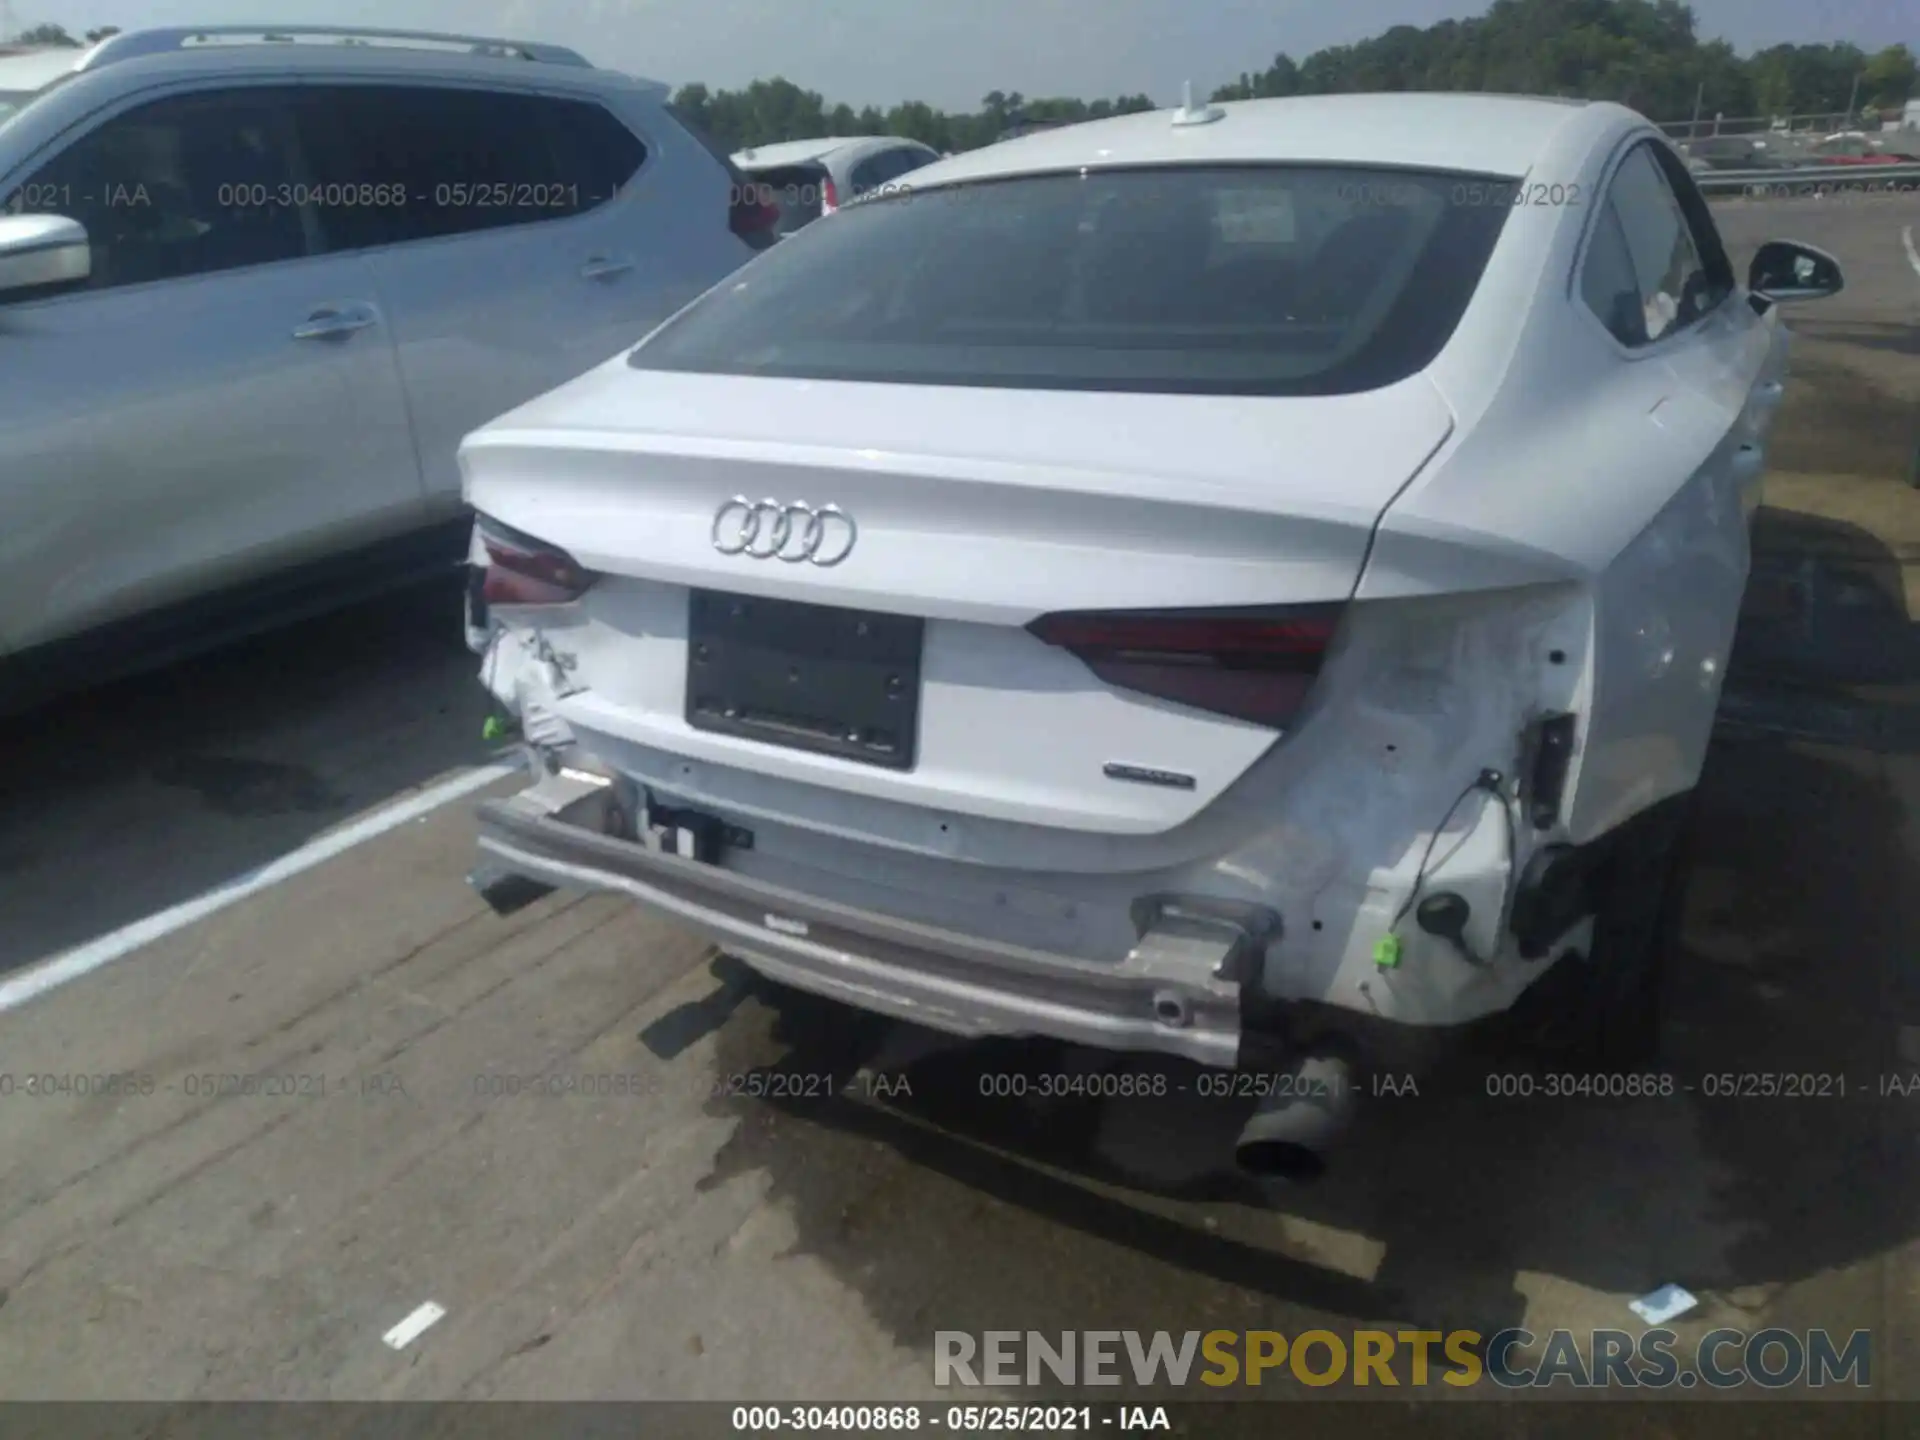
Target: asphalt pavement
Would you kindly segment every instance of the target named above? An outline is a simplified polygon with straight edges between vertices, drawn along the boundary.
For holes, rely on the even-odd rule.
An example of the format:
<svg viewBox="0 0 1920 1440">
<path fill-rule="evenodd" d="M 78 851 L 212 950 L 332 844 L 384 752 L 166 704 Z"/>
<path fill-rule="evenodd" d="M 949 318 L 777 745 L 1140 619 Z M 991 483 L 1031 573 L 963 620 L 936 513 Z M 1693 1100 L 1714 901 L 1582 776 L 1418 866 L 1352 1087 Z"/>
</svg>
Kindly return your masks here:
<svg viewBox="0 0 1920 1440">
<path fill-rule="evenodd" d="M 1920 274 L 1905 262 L 1898 207 L 1793 201 L 1721 207 L 1734 249 L 1779 232 L 1836 250 L 1850 273 L 1849 297 L 1797 318 L 1811 358 L 1782 426 L 1783 495 L 1763 516 L 1755 600 L 1707 777 L 1662 1060 L 1677 1086 L 1667 1098 L 1495 1099 L 1471 1070 L 1423 1094 L 1373 1099 L 1351 1147 L 1320 1186 L 1276 1192 L 1238 1179 L 1223 1162 L 1240 1114 L 1167 1065 L 1171 1098 L 1013 1100 L 983 1095 L 986 1076 L 1090 1069 L 1098 1058 L 1055 1048 L 957 1044 L 768 987 L 676 928 L 611 899 L 556 896 L 504 921 L 466 889 L 475 791 L 402 813 L 393 804 L 487 782 L 480 697 L 451 587 L 422 590 L 6 722 L 0 730 L 0 1332 L 0 1394 L 16 1398 L 933 1398 L 932 1332 L 987 1329 L 1640 1328 L 1627 1300 L 1672 1281 L 1703 1300 L 1674 1327 L 1692 1337 L 1718 1325 L 1872 1330 L 1876 1397 L 1920 1399 L 1920 1092 L 1920 886 L 1920 733 L 1902 728 L 1920 687 L 1910 656 L 1916 525 L 1887 435 L 1913 423 Z M 1829 1076 L 1817 1098 L 1708 1095 L 1716 1076 Z M 36 964 L 91 944 L 89 973 L 16 1004 Z M 243 897 L 186 924 L 166 912 L 237 879 Z M 381 1337 L 431 1301 L 445 1314 L 398 1351 Z M 25 1084 L 42 1075 L 119 1078 L 104 1087 Z M 1271 1376 L 1264 1398 L 1325 1396 Z"/>
</svg>

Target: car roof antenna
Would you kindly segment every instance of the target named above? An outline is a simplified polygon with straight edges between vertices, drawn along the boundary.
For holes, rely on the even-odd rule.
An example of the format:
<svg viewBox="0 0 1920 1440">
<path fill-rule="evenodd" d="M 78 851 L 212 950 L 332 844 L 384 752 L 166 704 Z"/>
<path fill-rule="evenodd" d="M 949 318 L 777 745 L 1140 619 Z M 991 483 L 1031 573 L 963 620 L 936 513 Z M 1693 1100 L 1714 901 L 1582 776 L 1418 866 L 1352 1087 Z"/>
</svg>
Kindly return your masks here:
<svg viewBox="0 0 1920 1440">
<path fill-rule="evenodd" d="M 1192 81 L 1188 80 L 1183 85 L 1182 104 L 1173 116 L 1172 123 L 1178 127 L 1203 125 L 1225 118 L 1225 110 L 1211 103 L 1196 108 L 1194 101 Z"/>
</svg>

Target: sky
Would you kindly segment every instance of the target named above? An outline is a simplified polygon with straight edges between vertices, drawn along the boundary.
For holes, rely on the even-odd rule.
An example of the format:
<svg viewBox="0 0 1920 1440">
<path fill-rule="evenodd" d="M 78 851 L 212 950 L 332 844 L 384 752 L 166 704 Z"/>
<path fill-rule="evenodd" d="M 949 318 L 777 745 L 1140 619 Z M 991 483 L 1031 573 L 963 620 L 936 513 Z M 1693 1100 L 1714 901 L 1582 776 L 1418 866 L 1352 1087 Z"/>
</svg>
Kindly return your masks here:
<svg viewBox="0 0 1920 1440">
<path fill-rule="evenodd" d="M 1298 59 L 1319 48 L 1364 39 L 1397 24 L 1425 25 L 1482 12 L 1486 6 L 1442 0 L 1193 0 L 0 0 L 0 27 L 9 9 L 16 28 L 51 20 L 77 35 L 90 28 L 238 22 L 367 25 L 479 33 L 571 45 L 599 64 L 679 85 L 698 79 L 716 90 L 778 75 L 856 107 L 918 98 L 948 110 L 973 110 L 988 90 L 1087 98 L 1144 92 L 1163 105 L 1177 103 L 1184 80 L 1199 93 L 1266 65 L 1283 49 Z M 1920 50 L 1920 0 L 1692 0 L 1702 38 L 1725 38 L 1743 53 L 1772 44 L 1849 40 L 1869 50 L 1902 41 Z"/>
</svg>

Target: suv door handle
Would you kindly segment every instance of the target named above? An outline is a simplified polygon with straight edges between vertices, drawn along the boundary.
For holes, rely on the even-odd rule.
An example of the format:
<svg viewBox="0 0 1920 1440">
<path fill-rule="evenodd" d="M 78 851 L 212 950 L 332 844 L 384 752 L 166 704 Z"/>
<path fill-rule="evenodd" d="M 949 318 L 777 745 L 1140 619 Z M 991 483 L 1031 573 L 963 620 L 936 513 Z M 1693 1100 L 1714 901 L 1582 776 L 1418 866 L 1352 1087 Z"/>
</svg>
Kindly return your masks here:
<svg viewBox="0 0 1920 1440">
<path fill-rule="evenodd" d="M 620 256 L 596 255 L 586 261 L 580 272 L 581 278 L 592 280 L 609 278 L 626 272 L 634 268 L 634 262 L 630 257 Z"/>
<path fill-rule="evenodd" d="M 345 335 L 377 324 L 377 317 L 370 307 L 350 308 L 325 307 L 314 311 L 307 320 L 292 331 L 292 338 L 302 340 L 325 339 Z"/>
<path fill-rule="evenodd" d="M 1764 382 L 1757 387 L 1754 398 L 1755 405 L 1764 408 L 1770 408 L 1782 402 L 1785 392 L 1785 385 L 1782 381 L 1775 380 Z"/>
</svg>

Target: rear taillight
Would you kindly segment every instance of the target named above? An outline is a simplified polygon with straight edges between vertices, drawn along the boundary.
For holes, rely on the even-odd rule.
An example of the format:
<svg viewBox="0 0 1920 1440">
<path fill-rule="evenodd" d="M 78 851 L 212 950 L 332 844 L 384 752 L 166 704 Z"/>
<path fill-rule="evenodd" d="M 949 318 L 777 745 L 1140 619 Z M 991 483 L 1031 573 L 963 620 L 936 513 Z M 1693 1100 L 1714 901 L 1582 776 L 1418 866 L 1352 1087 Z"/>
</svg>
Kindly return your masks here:
<svg viewBox="0 0 1920 1440">
<path fill-rule="evenodd" d="M 580 598 L 599 577 L 583 567 L 564 551 L 482 516 L 478 523 L 478 533 L 487 557 L 481 585 L 481 597 L 487 605 L 550 605 L 570 603 Z"/>
<path fill-rule="evenodd" d="M 1115 686 L 1274 728 L 1289 725 L 1304 703 L 1334 637 L 1342 607 L 1337 604 L 1212 610 L 1065 612 L 1042 616 L 1026 626 L 1039 640 L 1069 650 L 1102 679 Z"/>
<path fill-rule="evenodd" d="M 769 249 L 777 241 L 781 212 L 773 197 L 772 186 L 736 178 L 729 210 L 729 228 L 733 234 L 757 250 Z"/>
<path fill-rule="evenodd" d="M 835 184 L 830 176 L 824 179 L 822 187 L 822 214 L 830 213 L 838 208 L 839 203 Z"/>
</svg>

